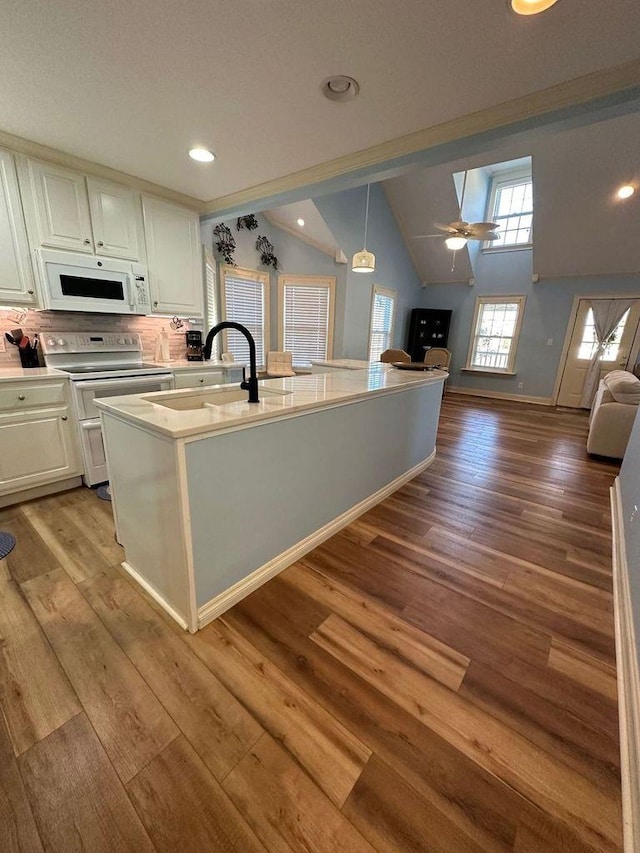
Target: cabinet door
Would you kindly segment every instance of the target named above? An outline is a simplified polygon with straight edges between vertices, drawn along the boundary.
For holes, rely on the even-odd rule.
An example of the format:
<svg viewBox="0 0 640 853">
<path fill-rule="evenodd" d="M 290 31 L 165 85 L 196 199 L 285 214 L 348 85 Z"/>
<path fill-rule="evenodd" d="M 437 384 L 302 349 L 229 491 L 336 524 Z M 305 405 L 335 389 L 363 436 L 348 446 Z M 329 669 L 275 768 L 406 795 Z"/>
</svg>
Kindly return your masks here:
<svg viewBox="0 0 640 853">
<path fill-rule="evenodd" d="M 203 285 L 198 216 L 191 211 L 158 199 L 143 196 L 143 214 L 149 276 L 153 311 L 159 313 L 201 317 L 203 313 Z"/>
<path fill-rule="evenodd" d="M 43 162 L 30 160 L 28 164 L 31 189 L 33 194 L 38 233 L 41 245 L 89 253 L 94 251 L 87 193 L 84 176 L 71 170 Z"/>
<path fill-rule="evenodd" d="M 94 178 L 88 176 L 87 184 L 95 249 L 96 254 L 139 261 L 140 255 L 138 236 L 141 225 L 140 196 L 134 190 L 119 184 Z"/>
<path fill-rule="evenodd" d="M 224 384 L 223 370 L 193 370 L 189 369 L 178 373 L 174 373 L 175 388 L 178 389 Z"/>
<path fill-rule="evenodd" d="M 0 303 L 32 305 L 36 303 L 35 287 L 31 262 L 15 167 L 12 155 L 8 151 L 0 150 Z"/>
<path fill-rule="evenodd" d="M 7 494 L 35 486 L 49 483 L 79 475 L 81 471 L 75 428 L 69 414 L 69 410 L 41 410 L 0 417 L 0 444 L 2 451 L 0 458 L 0 494 Z"/>
</svg>

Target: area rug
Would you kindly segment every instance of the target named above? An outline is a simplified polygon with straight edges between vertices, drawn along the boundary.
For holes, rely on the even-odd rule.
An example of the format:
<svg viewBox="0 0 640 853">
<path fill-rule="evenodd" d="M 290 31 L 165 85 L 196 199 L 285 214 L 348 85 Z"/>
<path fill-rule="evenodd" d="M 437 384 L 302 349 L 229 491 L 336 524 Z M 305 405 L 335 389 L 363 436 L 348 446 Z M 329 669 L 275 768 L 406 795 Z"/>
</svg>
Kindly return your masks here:
<svg viewBox="0 0 640 853">
<path fill-rule="evenodd" d="M 96 489 L 96 494 L 99 499 L 106 501 L 111 501 L 111 496 L 109 487 L 109 483 L 104 485 L 100 486 Z"/>
<path fill-rule="evenodd" d="M 16 544 L 16 539 L 12 534 L 5 532 L 0 532 L 0 559 L 4 558 L 12 551 Z"/>
</svg>

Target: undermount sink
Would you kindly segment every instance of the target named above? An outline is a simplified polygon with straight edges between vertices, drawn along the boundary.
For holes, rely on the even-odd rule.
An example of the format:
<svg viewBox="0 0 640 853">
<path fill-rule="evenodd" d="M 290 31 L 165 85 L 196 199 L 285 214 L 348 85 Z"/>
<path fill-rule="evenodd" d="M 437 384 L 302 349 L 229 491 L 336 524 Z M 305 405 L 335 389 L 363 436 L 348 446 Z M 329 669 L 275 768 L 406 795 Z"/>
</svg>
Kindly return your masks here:
<svg viewBox="0 0 640 853">
<path fill-rule="evenodd" d="M 219 389 L 202 390 L 195 393 L 180 394 L 169 396 L 149 396 L 141 398 L 146 401 L 178 411 L 188 411 L 225 405 L 230 403 L 248 401 L 248 391 L 237 388 L 221 388 Z M 259 387 L 259 397 L 275 396 L 280 397 L 290 394 L 290 391 L 278 389 L 268 389 Z"/>
</svg>

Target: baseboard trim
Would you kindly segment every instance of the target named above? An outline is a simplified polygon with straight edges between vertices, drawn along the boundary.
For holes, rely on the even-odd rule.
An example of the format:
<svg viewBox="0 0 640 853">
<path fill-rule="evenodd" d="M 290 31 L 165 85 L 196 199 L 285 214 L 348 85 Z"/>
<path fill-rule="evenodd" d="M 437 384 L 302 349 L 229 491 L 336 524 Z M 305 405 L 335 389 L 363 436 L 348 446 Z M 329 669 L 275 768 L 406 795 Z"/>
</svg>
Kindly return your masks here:
<svg viewBox="0 0 640 853">
<path fill-rule="evenodd" d="M 624 539 L 624 519 L 618 477 L 611 490 L 611 512 L 612 516 L 614 612 L 620 739 L 623 824 L 624 853 L 633 853 L 640 848 L 640 675 L 629 583 L 629 572 Z"/>
<path fill-rule="evenodd" d="M 37 486 L 0 496 L 0 509 L 19 503 L 53 494 L 81 486 L 82 482 L 82 476 L 76 476 L 48 484 Z"/>
<path fill-rule="evenodd" d="M 519 402 L 522 402 L 550 407 L 554 405 L 552 397 L 541 397 L 516 394 L 511 393 L 472 388 L 447 386 L 446 393 L 450 393 L 474 396 Z"/>
<path fill-rule="evenodd" d="M 131 576 L 184 630 L 189 630 L 189 624 L 148 581 L 133 568 L 129 563 L 125 561 L 121 565 L 125 572 Z"/>
<path fill-rule="evenodd" d="M 319 545 L 429 467 L 436 457 L 435 448 L 430 456 L 391 482 L 276 557 L 263 565 L 248 576 L 198 608 L 197 615 L 198 628 L 202 628 L 259 587 Z"/>
</svg>

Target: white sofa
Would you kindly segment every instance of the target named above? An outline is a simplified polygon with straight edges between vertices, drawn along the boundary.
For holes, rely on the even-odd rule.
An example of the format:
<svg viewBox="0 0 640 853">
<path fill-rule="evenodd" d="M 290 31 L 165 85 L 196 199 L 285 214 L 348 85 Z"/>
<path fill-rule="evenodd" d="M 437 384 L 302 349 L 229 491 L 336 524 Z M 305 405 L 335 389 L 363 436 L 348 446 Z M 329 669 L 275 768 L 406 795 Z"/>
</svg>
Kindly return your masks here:
<svg viewBox="0 0 640 853">
<path fill-rule="evenodd" d="M 591 454 L 619 459 L 623 458 L 640 402 L 640 379 L 628 371 L 617 370 L 606 374 L 601 381 L 591 410 L 590 425 L 587 443 L 587 451 Z"/>
</svg>

